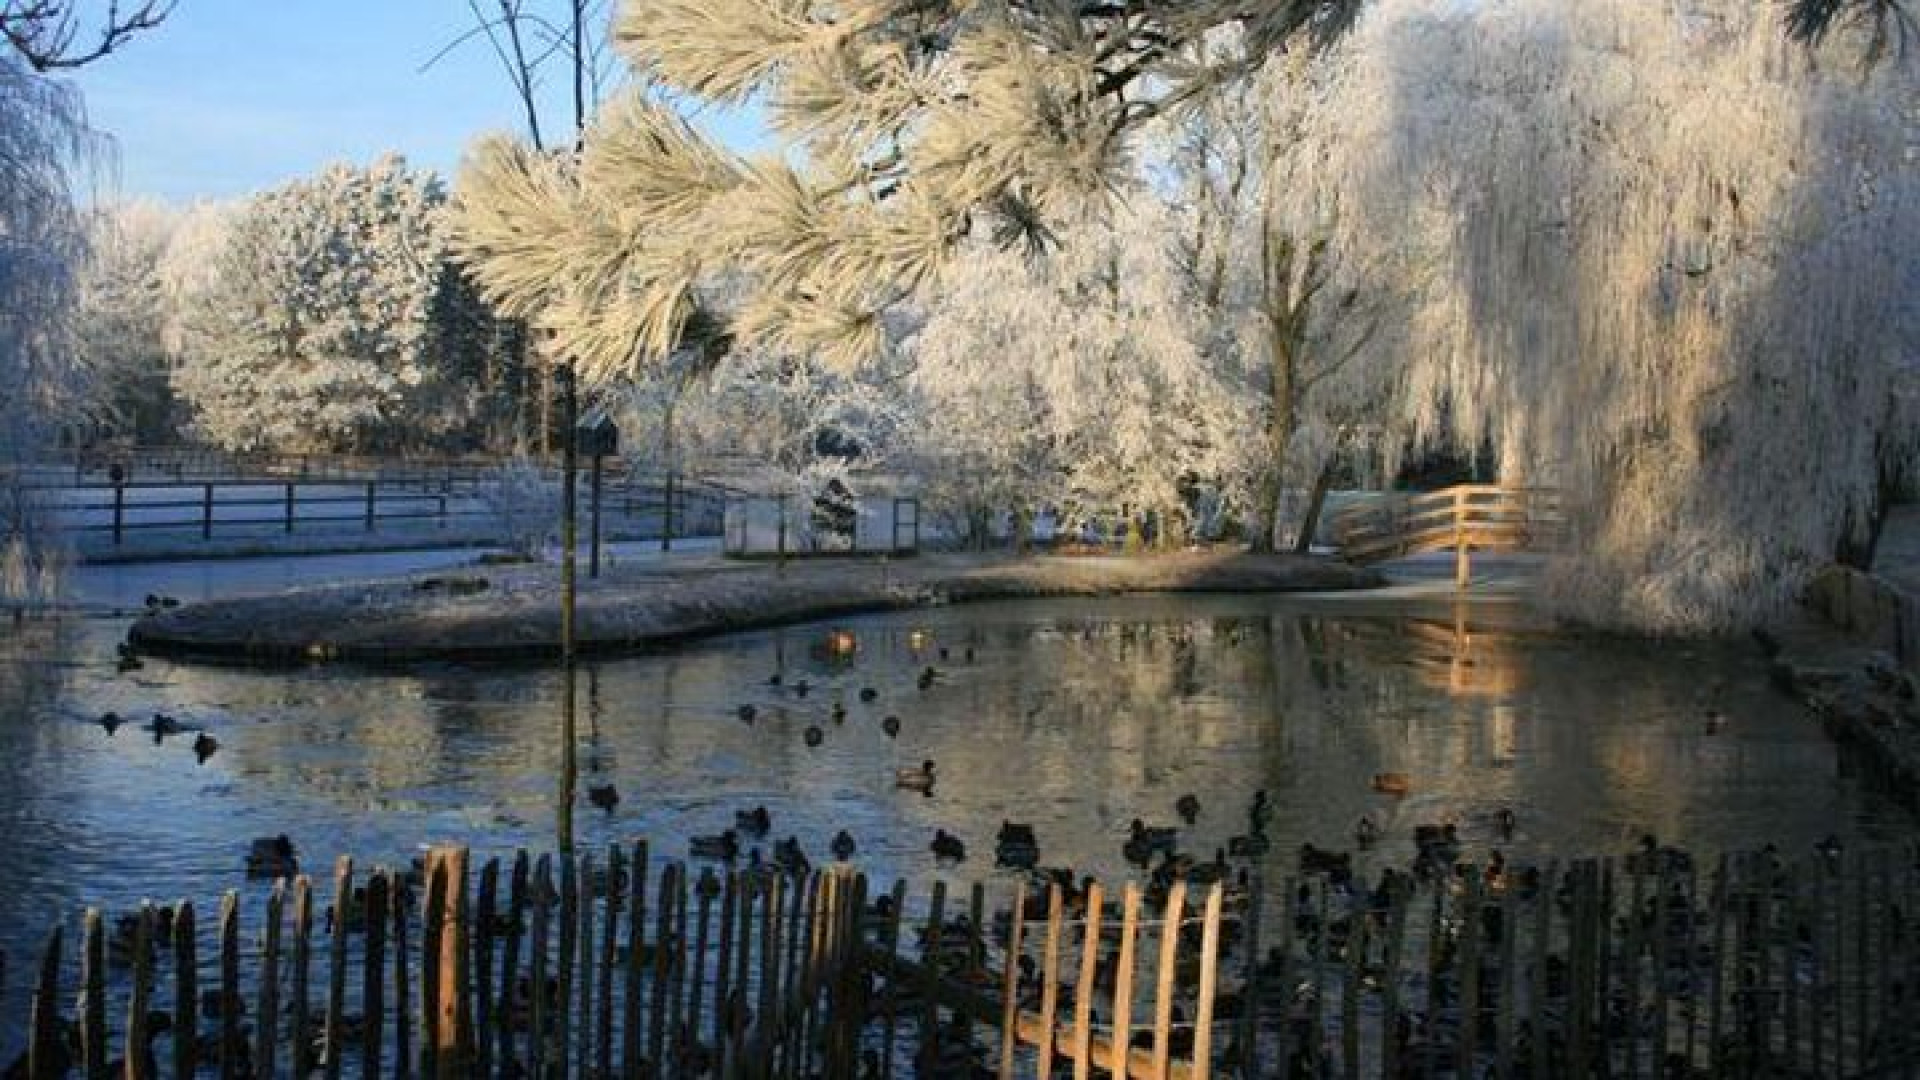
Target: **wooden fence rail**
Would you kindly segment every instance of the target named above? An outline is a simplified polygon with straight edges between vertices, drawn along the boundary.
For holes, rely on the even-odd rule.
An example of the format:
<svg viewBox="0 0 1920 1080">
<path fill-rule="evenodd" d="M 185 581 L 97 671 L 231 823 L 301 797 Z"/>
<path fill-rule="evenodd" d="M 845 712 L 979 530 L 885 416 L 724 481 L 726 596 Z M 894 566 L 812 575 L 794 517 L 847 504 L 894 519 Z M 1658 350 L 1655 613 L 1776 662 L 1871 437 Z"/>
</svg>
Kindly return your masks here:
<svg viewBox="0 0 1920 1080">
<path fill-rule="evenodd" d="M 1789 864 L 1770 853 L 1725 857 L 1706 867 L 1670 850 L 1516 870 L 1462 866 L 1368 883 L 1306 874 L 1265 895 L 1257 880 L 1071 886 L 1012 882 L 1005 907 L 990 906 L 985 883 L 953 898 L 939 881 L 912 908 L 906 882 L 881 892 L 845 866 L 800 877 L 771 869 L 654 864 L 644 842 L 595 856 L 494 859 L 472 868 L 465 850 L 441 849 L 404 874 L 339 862 L 326 895 L 304 876 L 274 883 L 247 919 L 238 893 L 228 893 L 206 925 L 188 903 L 83 919 L 76 957 L 56 929 L 38 964 L 20 1076 L 337 1076 L 928 1077 L 1461 1077 L 1892 1076 L 1920 1068 L 1915 986 L 1920 973 L 1920 869 L 1913 852 L 1833 853 Z"/>
<path fill-rule="evenodd" d="M 1335 514 L 1329 525 L 1345 559 L 1363 565 L 1428 551 L 1453 550 L 1457 552 L 1457 578 L 1463 586 L 1470 575 L 1470 551 L 1511 551 L 1552 547 L 1564 526 L 1558 493 L 1548 489 L 1514 488 L 1486 485 L 1460 485 L 1429 493 L 1393 493 L 1358 503 Z"/>
</svg>

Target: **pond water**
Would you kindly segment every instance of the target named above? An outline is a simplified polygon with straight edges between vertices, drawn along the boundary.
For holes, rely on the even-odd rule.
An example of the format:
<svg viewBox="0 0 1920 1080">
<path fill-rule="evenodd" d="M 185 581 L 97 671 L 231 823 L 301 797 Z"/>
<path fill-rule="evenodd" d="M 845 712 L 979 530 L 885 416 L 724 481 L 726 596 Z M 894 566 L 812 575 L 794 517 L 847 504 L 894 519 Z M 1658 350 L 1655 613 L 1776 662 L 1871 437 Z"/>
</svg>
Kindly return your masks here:
<svg viewBox="0 0 1920 1080">
<path fill-rule="evenodd" d="M 666 654 L 584 665 L 579 673 L 582 785 L 615 783 L 622 799 L 612 814 L 579 803 L 576 828 L 583 846 L 651 837 L 656 854 L 684 855 L 688 836 L 726 828 L 736 810 L 765 805 L 779 838 L 794 834 L 817 860 L 841 827 L 857 838 L 859 863 L 880 879 L 991 876 L 993 835 L 1003 818 L 1034 824 L 1047 862 L 1118 881 L 1128 821 L 1174 824 L 1179 796 L 1195 794 L 1203 809 L 1182 846 L 1205 854 L 1243 830 L 1252 793 L 1265 788 L 1275 807 L 1267 872 L 1277 879 L 1301 842 L 1345 848 L 1362 813 L 1380 822 L 1386 839 L 1371 860 L 1407 862 L 1416 823 L 1458 821 L 1472 857 L 1494 843 L 1493 813 L 1511 807 L 1519 826 L 1505 850 L 1514 855 L 1622 852 L 1642 831 L 1703 852 L 1775 842 L 1799 850 L 1824 835 L 1903 835 L 1912 822 L 1852 776 L 1812 719 L 1767 686 L 1765 662 L 1750 646 L 1631 642 L 1550 632 L 1511 601 L 1407 614 L 1357 600 L 1167 596 L 990 604 L 837 620 L 859 643 L 849 658 L 828 653 L 826 624 L 715 639 Z M 144 670 L 121 675 L 112 660 L 128 620 L 95 615 L 0 638 L 0 941 L 0 1049 L 17 1047 L 26 969 L 47 928 L 91 903 L 122 911 L 143 897 L 207 900 L 238 884 L 250 838 L 286 832 L 319 875 L 337 852 L 401 865 L 425 842 L 464 842 L 485 853 L 554 845 L 560 673 L 546 668 L 252 669 L 147 661 Z M 214 735 L 221 749 L 199 764 L 185 736 L 157 742 L 140 728 L 157 709 Z M 927 848 L 936 826 L 959 834 L 973 858 L 960 867 L 937 867 Z M 940 778 L 930 796 L 895 788 L 895 771 L 932 758 Z M 1407 773 L 1412 792 L 1398 799 L 1374 793 L 1368 779 L 1382 770 Z M 110 709 L 131 721 L 110 737 L 95 720 Z M 1724 731 L 1708 732 L 1709 712 L 1725 715 Z"/>
</svg>

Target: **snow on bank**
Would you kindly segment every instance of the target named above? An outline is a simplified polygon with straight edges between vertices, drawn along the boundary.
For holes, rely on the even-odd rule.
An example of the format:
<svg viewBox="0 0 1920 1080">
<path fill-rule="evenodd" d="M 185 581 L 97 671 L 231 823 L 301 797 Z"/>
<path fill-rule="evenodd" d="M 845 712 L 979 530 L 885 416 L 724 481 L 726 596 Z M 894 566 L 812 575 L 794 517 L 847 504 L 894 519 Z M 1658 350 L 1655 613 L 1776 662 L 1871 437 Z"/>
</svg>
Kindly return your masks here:
<svg viewBox="0 0 1920 1080">
<path fill-rule="evenodd" d="M 578 607 L 580 651 L 592 654 L 638 651 L 700 636 L 859 612 L 1002 598 L 1180 591 L 1225 592 L 1326 591 L 1376 587 L 1380 575 L 1330 559 L 1197 552 L 1143 557 L 1034 557 L 928 556 L 904 561 L 838 560 L 777 566 L 713 561 L 671 568 L 632 566 L 613 569 L 596 582 L 582 576 Z M 128 636 L 137 649 L 157 654 L 274 662 L 325 660 L 396 662 L 438 659 L 507 661 L 552 658 L 559 654 L 560 611 L 557 569 L 491 567 L 194 604 L 142 618 Z"/>
</svg>

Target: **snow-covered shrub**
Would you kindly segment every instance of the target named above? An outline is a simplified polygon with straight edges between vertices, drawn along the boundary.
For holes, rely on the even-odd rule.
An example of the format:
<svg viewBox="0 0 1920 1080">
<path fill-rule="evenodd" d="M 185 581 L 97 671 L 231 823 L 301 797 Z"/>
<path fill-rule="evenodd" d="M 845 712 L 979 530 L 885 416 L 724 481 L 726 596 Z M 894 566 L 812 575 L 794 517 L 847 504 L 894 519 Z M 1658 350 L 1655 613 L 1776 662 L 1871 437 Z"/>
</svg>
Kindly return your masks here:
<svg viewBox="0 0 1920 1080">
<path fill-rule="evenodd" d="M 502 542 L 515 552 L 530 558 L 537 557 L 556 536 L 561 508 L 561 495 L 559 482 L 539 466 L 525 457 L 515 457 L 489 472 L 480 488 L 480 497 L 499 521 Z"/>
</svg>

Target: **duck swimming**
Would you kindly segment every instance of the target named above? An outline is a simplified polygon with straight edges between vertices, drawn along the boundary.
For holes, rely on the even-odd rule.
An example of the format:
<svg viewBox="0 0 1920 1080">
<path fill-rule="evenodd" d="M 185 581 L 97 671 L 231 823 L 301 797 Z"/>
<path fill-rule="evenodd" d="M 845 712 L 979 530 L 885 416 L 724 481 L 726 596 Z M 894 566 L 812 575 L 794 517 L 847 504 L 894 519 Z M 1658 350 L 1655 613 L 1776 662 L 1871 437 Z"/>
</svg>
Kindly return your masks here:
<svg viewBox="0 0 1920 1080">
<path fill-rule="evenodd" d="M 824 731 L 816 725 L 810 725 L 804 730 L 803 739 L 808 747 L 819 747 L 824 739 Z"/>
<path fill-rule="evenodd" d="M 755 706 L 751 704 L 741 704 L 737 709 L 737 716 L 741 721 L 749 724 L 753 723 L 757 715 L 757 710 Z"/>
<path fill-rule="evenodd" d="M 1378 841 L 1379 831 L 1378 827 L 1368 815 L 1363 815 L 1356 824 L 1355 833 L 1356 845 L 1363 850 L 1371 849 Z"/>
<path fill-rule="evenodd" d="M 1176 803 L 1176 811 L 1186 824 L 1190 826 L 1195 824 L 1200 812 L 1200 804 L 1196 796 L 1190 793 L 1181 796 Z"/>
<path fill-rule="evenodd" d="M 770 831 L 771 823 L 770 815 L 764 806 L 758 806 L 751 810 L 735 812 L 735 827 L 738 831 L 757 836 L 764 836 Z"/>
<path fill-rule="evenodd" d="M 730 829 L 716 835 L 692 837 L 690 841 L 690 853 L 695 858 L 718 859 L 730 861 L 738 855 L 739 847 L 737 834 Z"/>
<path fill-rule="evenodd" d="M 588 800 L 590 804 L 610 814 L 620 802 L 620 796 L 614 784 L 591 785 L 588 790 Z"/>
<path fill-rule="evenodd" d="M 199 763 L 203 764 L 215 754 L 219 748 L 218 741 L 204 731 L 197 735 L 192 744 L 192 749 Z"/>
<path fill-rule="evenodd" d="M 966 854 L 964 843 L 956 836 L 947 832 L 943 829 L 937 828 L 930 849 L 937 859 L 957 862 L 965 860 Z"/>
<path fill-rule="evenodd" d="M 836 834 L 831 843 L 830 849 L 838 861 L 848 861 L 857 851 L 855 840 L 847 830 L 843 829 Z"/>
<path fill-rule="evenodd" d="M 298 875 L 298 862 L 295 846 L 285 833 L 274 836 L 255 838 L 246 857 L 246 876 L 257 878 L 289 878 Z"/>
<path fill-rule="evenodd" d="M 883 718 L 881 726 L 884 733 L 891 738 L 897 737 L 901 727 L 901 723 L 897 715 L 888 715 Z"/>
<path fill-rule="evenodd" d="M 117 713 L 109 711 L 101 716 L 98 721 L 99 725 L 103 728 L 108 736 L 112 738 L 124 721 Z"/>
<path fill-rule="evenodd" d="M 925 760 L 919 768 L 897 770 L 895 779 L 896 787 L 909 790 L 930 791 L 935 784 L 935 761 Z"/>
<path fill-rule="evenodd" d="M 859 700 L 864 703 L 871 703 L 878 699 L 878 691 L 871 687 L 864 687 L 859 692 Z"/>
</svg>

